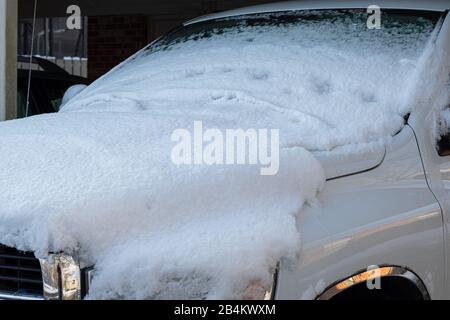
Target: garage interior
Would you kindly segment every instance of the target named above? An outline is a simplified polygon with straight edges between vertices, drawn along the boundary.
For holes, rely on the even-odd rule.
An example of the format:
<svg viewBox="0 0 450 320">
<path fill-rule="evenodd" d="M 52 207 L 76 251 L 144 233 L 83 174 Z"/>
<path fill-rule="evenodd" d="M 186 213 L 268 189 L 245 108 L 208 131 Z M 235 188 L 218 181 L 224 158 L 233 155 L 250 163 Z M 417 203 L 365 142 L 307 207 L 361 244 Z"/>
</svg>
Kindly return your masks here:
<svg viewBox="0 0 450 320">
<path fill-rule="evenodd" d="M 0 77 L 5 79 L 5 84 L 0 90 L 0 120 L 13 119 L 21 116 L 17 106 L 17 68 L 30 69 L 30 64 L 25 60 L 30 54 L 52 62 L 72 75 L 84 78 L 89 83 L 97 79 L 119 63 L 161 35 L 184 22 L 201 15 L 258 4 L 273 2 L 273 0 L 194 0 L 190 1 L 180 0 L 94 0 L 37 0 L 36 11 L 34 9 L 36 0 L 0 0 L 1 11 L 0 27 L 4 33 L 0 38 L 5 44 L 0 56 L 5 62 L 0 70 Z M 80 10 L 80 28 L 69 30 L 67 23 L 72 13 L 67 9 L 75 4 Z M 33 18 L 36 12 L 36 17 L 33 37 Z M 36 69 L 32 64 L 31 69 Z"/>
</svg>

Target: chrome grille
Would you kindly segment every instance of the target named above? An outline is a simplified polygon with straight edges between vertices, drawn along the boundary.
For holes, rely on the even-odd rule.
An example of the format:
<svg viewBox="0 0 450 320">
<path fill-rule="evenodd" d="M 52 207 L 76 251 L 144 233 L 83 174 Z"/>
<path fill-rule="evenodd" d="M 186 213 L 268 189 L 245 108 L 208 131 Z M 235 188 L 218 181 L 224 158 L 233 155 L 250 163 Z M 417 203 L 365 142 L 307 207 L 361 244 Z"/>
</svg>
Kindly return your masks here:
<svg viewBox="0 0 450 320">
<path fill-rule="evenodd" d="M 21 252 L 15 249 L 0 245 L 0 294 L 10 295 L 19 297 L 24 296 L 43 297 L 43 285 L 41 268 L 39 260 L 35 258 L 34 254 L 32 253 Z"/>
</svg>

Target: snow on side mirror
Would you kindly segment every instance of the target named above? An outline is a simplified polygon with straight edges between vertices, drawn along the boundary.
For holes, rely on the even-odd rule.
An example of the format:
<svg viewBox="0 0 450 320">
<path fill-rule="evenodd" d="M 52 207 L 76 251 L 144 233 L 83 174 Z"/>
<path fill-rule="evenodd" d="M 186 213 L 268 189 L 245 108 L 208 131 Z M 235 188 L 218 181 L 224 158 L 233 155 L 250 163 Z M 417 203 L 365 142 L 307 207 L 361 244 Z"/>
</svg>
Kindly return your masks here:
<svg viewBox="0 0 450 320">
<path fill-rule="evenodd" d="M 83 84 L 77 84 L 79 85 L 74 85 L 68 88 L 65 93 L 63 97 L 61 105 L 58 111 L 62 109 L 61 108 L 71 100 L 80 93 L 88 86 Z"/>
</svg>

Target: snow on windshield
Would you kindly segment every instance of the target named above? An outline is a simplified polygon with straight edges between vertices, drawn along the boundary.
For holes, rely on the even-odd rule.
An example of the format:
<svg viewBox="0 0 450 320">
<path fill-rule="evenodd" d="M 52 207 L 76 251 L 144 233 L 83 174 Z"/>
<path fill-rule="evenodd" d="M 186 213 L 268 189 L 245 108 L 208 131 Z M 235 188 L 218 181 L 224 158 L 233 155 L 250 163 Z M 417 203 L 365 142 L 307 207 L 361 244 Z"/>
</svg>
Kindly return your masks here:
<svg viewBox="0 0 450 320">
<path fill-rule="evenodd" d="M 334 150 L 338 147 L 386 140 L 403 127 L 403 116 L 414 106 L 405 104 L 407 92 L 402 91 L 417 67 L 417 63 L 433 29 L 433 22 L 427 19 L 386 14 L 384 29 L 367 30 L 367 14 L 359 12 L 307 12 L 281 15 L 261 15 L 239 19 L 226 19 L 182 29 L 159 44 L 148 48 L 83 91 L 57 114 L 3 123 L 0 129 L 0 172 L 3 187 L 0 196 L 0 243 L 35 252 L 42 258 L 49 252 L 77 252 L 82 260 L 96 267 L 90 298 L 145 298 L 166 299 L 242 298 L 248 284 L 256 281 L 269 286 L 272 271 L 281 259 L 296 261 L 301 245 L 296 220 L 305 204 L 315 198 L 325 179 L 321 166 L 310 151 Z M 250 166 L 176 166 L 170 161 L 171 133 L 177 128 L 192 128 L 194 121 L 201 121 L 210 128 L 280 129 L 281 149 L 280 171 L 277 176 L 260 177 L 258 168 Z"/>
<path fill-rule="evenodd" d="M 409 111 L 401 92 L 408 80 L 434 26 L 431 21 L 423 18 L 385 15 L 382 30 L 367 30 L 367 13 L 354 14 L 333 12 L 319 13 L 313 12 L 293 15 L 265 15 L 239 20 L 224 20 L 203 28 L 192 27 L 192 34 L 186 31 L 144 51 L 135 58 L 93 85 L 74 103 L 66 107 L 63 111 L 116 112 L 145 112 L 177 115 L 212 121 L 219 118 L 222 125 L 230 127 L 281 128 L 284 145 L 300 145 L 310 150 L 330 150 L 338 146 L 356 143 L 375 141 L 395 134 L 404 124 L 403 116 Z"/>
</svg>

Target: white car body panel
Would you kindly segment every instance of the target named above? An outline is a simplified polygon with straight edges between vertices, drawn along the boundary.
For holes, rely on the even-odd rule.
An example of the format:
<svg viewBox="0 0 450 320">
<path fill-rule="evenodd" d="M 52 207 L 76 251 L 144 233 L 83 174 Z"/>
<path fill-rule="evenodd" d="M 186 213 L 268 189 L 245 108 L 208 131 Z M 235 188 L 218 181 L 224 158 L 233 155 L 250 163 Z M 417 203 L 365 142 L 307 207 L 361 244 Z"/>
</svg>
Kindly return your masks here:
<svg viewBox="0 0 450 320">
<path fill-rule="evenodd" d="M 434 139 L 431 129 L 435 120 L 432 110 L 424 109 L 417 113 L 412 115 L 410 122 L 416 133 L 422 156 L 427 177 L 431 188 L 436 197 L 439 201 L 442 207 L 444 224 L 443 225 L 446 236 L 446 259 L 447 266 L 450 265 L 449 249 L 450 239 L 449 225 L 450 223 L 450 157 L 441 157 L 436 153 Z M 438 40 L 438 46 L 444 48 L 445 56 L 443 68 L 450 71 L 450 16 L 448 16 L 442 27 L 442 33 Z M 447 282 L 447 287 L 450 286 L 449 271 L 447 270 L 446 280 Z"/>
<path fill-rule="evenodd" d="M 329 181 L 319 196 L 319 206 L 308 207 L 298 226 L 303 235 L 304 249 L 297 266 L 283 265 L 280 272 L 276 299 L 315 299 L 335 283 L 346 279 L 374 265 L 401 266 L 415 273 L 424 284 L 431 299 L 450 299 L 448 266 L 450 262 L 449 258 L 450 226 L 450 157 L 439 157 L 432 130 L 434 119 L 431 108 L 422 108 L 420 112 L 412 113 L 407 127 L 395 137 L 383 163 L 374 169 L 363 173 Z M 445 52 L 443 67 L 450 71 L 450 16 L 446 17 L 436 44 Z"/>
<path fill-rule="evenodd" d="M 329 180 L 334 179 L 348 175 L 373 169 L 382 163 L 386 154 L 386 148 L 380 144 L 379 145 L 375 145 L 368 150 L 357 154 L 321 153 L 315 155 L 324 168 L 326 178 Z"/>
<path fill-rule="evenodd" d="M 388 151 L 385 161 L 376 169 L 364 173 L 330 181 L 319 195 L 319 206 L 307 208 L 298 226 L 303 235 L 304 247 L 298 264 L 293 270 L 289 266 L 283 267 L 279 277 L 277 299 L 314 299 L 335 282 L 345 279 L 373 265 L 404 266 L 416 273 L 426 284 L 431 298 L 442 298 L 444 294 L 444 246 L 441 209 L 436 199 L 429 189 L 424 175 L 420 156 L 414 134 L 410 127 L 406 127 L 394 140 L 393 150 Z"/>
</svg>

